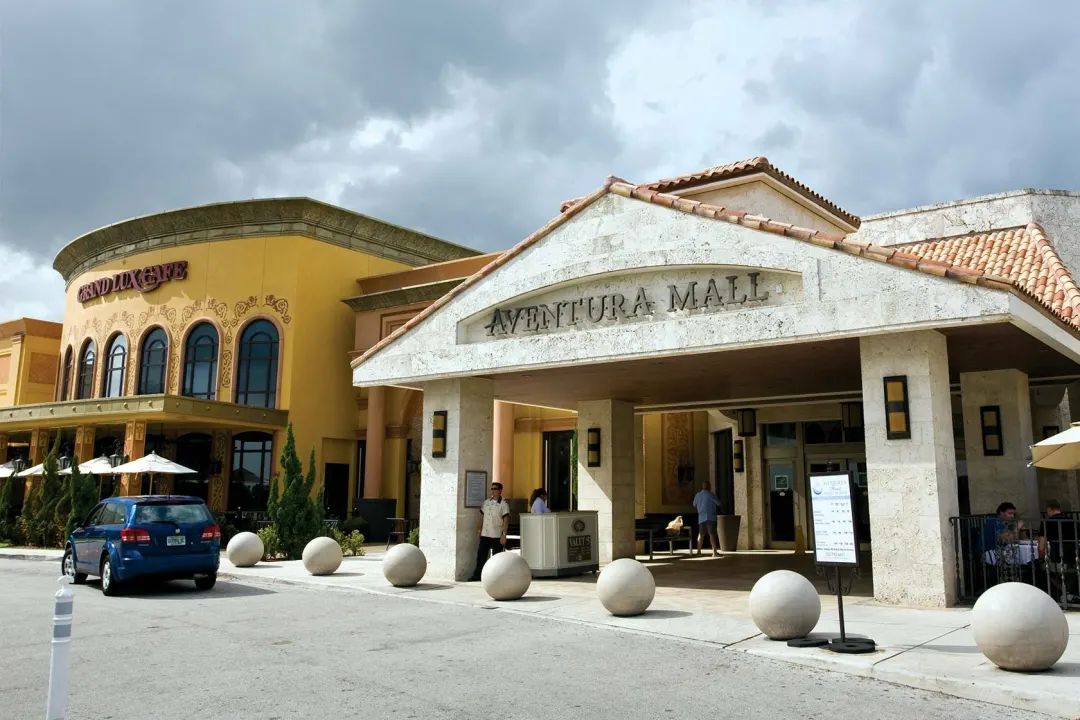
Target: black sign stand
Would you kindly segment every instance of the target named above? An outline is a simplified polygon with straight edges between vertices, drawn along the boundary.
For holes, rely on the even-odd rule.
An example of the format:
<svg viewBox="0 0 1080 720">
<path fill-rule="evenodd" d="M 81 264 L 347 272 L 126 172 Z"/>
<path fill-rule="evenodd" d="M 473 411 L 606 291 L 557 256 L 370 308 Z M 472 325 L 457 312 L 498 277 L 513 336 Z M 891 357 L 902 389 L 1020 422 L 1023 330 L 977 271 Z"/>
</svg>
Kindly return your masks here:
<svg viewBox="0 0 1080 720">
<path fill-rule="evenodd" d="M 819 561 L 815 550 L 816 573 L 826 578 L 830 592 L 835 592 L 837 600 L 840 631 L 840 637 L 829 640 L 822 638 L 800 638 L 789 641 L 788 646 L 800 648 L 825 647 L 834 652 L 845 654 L 863 654 L 873 652 L 876 648 L 876 643 L 870 638 L 848 638 L 846 631 L 843 603 L 843 596 L 850 593 L 853 580 L 861 575 L 858 566 L 858 539 L 856 519 L 856 502 L 855 485 L 851 471 L 848 471 L 848 495 L 850 499 L 852 536 L 855 550 L 854 562 Z M 836 472 L 812 473 L 810 477 L 829 476 L 834 477 L 840 474 Z M 846 585 L 842 582 L 841 568 L 850 568 Z M 813 505 L 814 492 L 808 492 L 811 502 L 811 522 L 814 522 Z M 835 571 L 830 575 L 827 569 L 831 567 Z"/>
</svg>

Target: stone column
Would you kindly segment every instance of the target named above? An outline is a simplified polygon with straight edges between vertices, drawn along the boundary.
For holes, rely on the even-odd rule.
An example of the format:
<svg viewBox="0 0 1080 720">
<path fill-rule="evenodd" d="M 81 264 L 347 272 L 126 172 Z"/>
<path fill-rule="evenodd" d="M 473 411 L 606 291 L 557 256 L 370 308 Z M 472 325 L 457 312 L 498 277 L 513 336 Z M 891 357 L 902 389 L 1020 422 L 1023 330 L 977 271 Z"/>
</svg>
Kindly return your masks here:
<svg viewBox="0 0 1080 720">
<path fill-rule="evenodd" d="M 879 602 L 926 606 L 949 606 L 955 601 L 956 585 L 953 541 L 949 518 L 957 514 L 958 502 L 947 351 L 944 336 L 932 330 L 860 338 L 860 346 L 869 491 L 869 513 L 872 532 L 873 577 L 875 597 Z M 887 440 L 884 377 L 907 376 L 910 439 Z"/>
<path fill-rule="evenodd" d="M 368 388 L 367 423 L 364 468 L 365 483 L 364 488 L 364 499 L 378 499 L 381 495 L 381 484 L 383 476 L 383 448 L 386 435 L 385 406 L 385 388 L 381 386 Z"/>
<path fill-rule="evenodd" d="M 96 428 L 89 426 L 78 426 L 76 429 L 74 451 L 74 456 L 80 463 L 84 463 L 95 458 L 94 457 L 96 434 Z"/>
<path fill-rule="evenodd" d="M 465 471 L 484 471 L 491 477 L 493 457 L 493 425 L 494 405 L 493 384 L 491 380 L 478 378 L 461 378 L 427 384 L 424 389 L 422 475 L 420 542 L 428 561 L 428 575 L 434 579 L 464 580 L 471 576 L 475 563 L 480 517 L 479 508 L 465 508 L 466 493 Z M 432 458 L 432 416 L 435 411 L 447 411 L 446 454 L 444 458 Z"/>
<path fill-rule="evenodd" d="M 634 557 L 635 541 L 635 488 L 634 405 L 630 402 L 614 400 L 604 400 L 578 403 L 578 510 L 598 510 L 598 551 L 600 563 L 608 563 L 616 559 Z M 600 428 L 600 463 L 598 467 L 588 467 L 588 432 L 590 428 Z"/>
<path fill-rule="evenodd" d="M 6 433 L 0 433 L 0 464 L 5 464 L 8 460 L 8 448 L 9 438 Z"/>
<path fill-rule="evenodd" d="M 1040 513 L 1036 469 L 1029 466 L 1033 437 L 1030 395 L 1027 374 L 1017 370 L 999 370 L 986 372 L 960 374 L 970 506 L 973 514 L 993 513 L 1001 502 L 1009 501 L 1016 505 L 1020 516 L 1037 518 Z M 1000 410 L 1002 456 L 987 455 L 984 450 L 981 414 L 981 408 L 996 405 Z"/>
<path fill-rule="evenodd" d="M 124 452 L 127 462 L 143 457 L 145 453 L 146 421 L 130 421 L 126 423 L 125 434 Z M 139 475 L 127 473 L 121 475 L 120 496 L 133 496 L 141 493 L 141 480 Z"/>
<path fill-rule="evenodd" d="M 381 487 L 390 489 L 384 494 L 397 500 L 397 517 L 407 517 L 407 456 L 409 427 L 405 425 L 390 425 L 385 427 L 385 439 L 383 443 L 381 478 Z"/>
<path fill-rule="evenodd" d="M 494 441 L 493 479 L 503 484 L 505 494 L 516 497 L 521 495 L 519 489 L 514 487 L 513 483 L 514 455 L 514 406 L 510 403 L 495 401 L 494 406 Z"/>
<path fill-rule="evenodd" d="M 27 468 L 33 467 L 43 462 L 49 450 L 49 429 L 35 429 L 31 431 L 31 437 L 28 452 L 28 458 L 26 464 Z M 41 475 L 25 477 L 25 492 L 24 497 L 28 498 L 33 490 L 40 481 L 42 477 Z"/>
<path fill-rule="evenodd" d="M 215 512 L 223 512 L 227 510 L 228 485 L 228 478 L 231 455 L 230 450 L 230 436 L 228 432 L 222 431 L 214 431 L 212 435 L 211 458 L 215 466 L 216 471 L 211 474 L 208 480 L 208 503 L 209 509 Z"/>
</svg>

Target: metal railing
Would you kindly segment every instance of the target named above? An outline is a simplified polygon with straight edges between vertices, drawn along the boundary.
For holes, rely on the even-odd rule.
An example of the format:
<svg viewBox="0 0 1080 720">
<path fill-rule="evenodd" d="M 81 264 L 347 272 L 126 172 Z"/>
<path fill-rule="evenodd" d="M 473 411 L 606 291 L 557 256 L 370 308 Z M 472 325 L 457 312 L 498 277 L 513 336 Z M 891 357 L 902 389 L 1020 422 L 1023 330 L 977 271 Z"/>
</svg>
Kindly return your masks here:
<svg viewBox="0 0 1080 720">
<path fill-rule="evenodd" d="M 1080 541 L 1080 519 L 1071 513 L 1050 518 L 999 520 L 996 515 L 970 516 L 949 518 L 953 534 L 958 602 L 962 604 L 973 604 L 983 592 L 997 584 L 1005 582 L 1019 582 L 1029 584 L 1044 590 L 1064 609 L 1080 610 Z"/>
</svg>

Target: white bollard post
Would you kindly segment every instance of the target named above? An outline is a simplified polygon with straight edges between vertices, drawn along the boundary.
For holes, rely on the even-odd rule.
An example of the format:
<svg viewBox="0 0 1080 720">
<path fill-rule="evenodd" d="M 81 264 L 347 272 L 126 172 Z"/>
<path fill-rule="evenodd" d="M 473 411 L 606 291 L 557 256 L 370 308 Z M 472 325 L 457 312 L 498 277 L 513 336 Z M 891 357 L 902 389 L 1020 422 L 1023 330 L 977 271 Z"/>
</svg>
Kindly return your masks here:
<svg viewBox="0 0 1080 720">
<path fill-rule="evenodd" d="M 46 720 L 65 720 L 66 716 L 68 690 L 73 601 L 73 592 L 70 586 L 73 579 L 66 575 L 59 577 L 61 588 L 55 595 L 49 683 Z"/>
</svg>

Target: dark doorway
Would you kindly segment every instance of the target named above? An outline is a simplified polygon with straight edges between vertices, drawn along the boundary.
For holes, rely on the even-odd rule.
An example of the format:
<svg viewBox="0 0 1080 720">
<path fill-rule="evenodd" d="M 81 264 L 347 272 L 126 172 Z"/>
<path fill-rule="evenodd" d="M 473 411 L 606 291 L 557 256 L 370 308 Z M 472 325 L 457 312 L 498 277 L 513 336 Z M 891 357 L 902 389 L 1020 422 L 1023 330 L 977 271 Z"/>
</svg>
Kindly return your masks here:
<svg viewBox="0 0 1080 720">
<path fill-rule="evenodd" d="M 212 436 L 204 433 L 190 433 L 180 437 L 177 442 L 177 463 L 188 468 L 195 470 L 196 474 L 177 475 L 174 480 L 174 493 L 180 495 L 187 495 L 197 497 L 205 501 L 208 500 L 208 484 L 212 469 Z"/>
<path fill-rule="evenodd" d="M 343 519 L 347 518 L 348 501 L 349 465 L 341 463 L 325 463 L 324 468 L 325 499 L 329 518 Z"/>
<path fill-rule="evenodd" d="M 408 439 L 406 451 L 406 486 L 405 517 L 411 520 L 419 520 L 420 512 L 421 477 L 418 458 L 415 464 L 415 470 L 410 470 L 414 463 L 413 456 L 413 439 Z"/>
<path fill-rule="evenodd" d="M 714 491 L 720 503 L 718 511 L 721 515 L 735 515 L 735 494 L 732 435 L 731 428 L 714 433 L 714 456 L 716 485 Z"/>
<path fill-rule="evenodd" d="M 543 433 L 543 484 L 548 493 L 548 505 L 551 511 L 555 512 L 571 510 L 572 496 L 571 478 L 572 474 L 571 460 L 573 440 L 576 432 L 572 431 L 556 431 Z"/>
<path fill-rule="evenodd" d="M 366 477 L 365 467 L 366 461 L 366 440 L 359 440 L 357 443 L 357 451 L 356 460 L 357 466 L 356 499 L 361 500 L 365 497 L 364 488 Z"/>
</svg>

